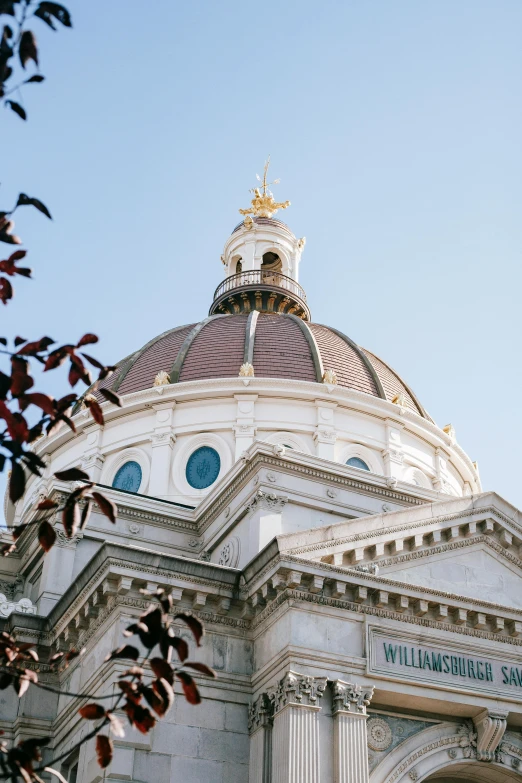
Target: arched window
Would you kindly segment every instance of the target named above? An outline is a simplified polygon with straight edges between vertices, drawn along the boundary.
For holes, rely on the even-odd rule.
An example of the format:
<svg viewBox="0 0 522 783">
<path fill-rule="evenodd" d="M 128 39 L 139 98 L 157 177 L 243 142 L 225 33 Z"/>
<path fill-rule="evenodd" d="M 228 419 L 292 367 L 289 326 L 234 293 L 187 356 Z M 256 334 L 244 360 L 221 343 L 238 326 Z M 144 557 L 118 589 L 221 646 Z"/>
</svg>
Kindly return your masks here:
<svg viewBox="0 0 522 783">
<path fill-rule="evenodd" d="M 140 465 L 135 461 L 128 461 L 119 468 L 114 478 L 112 485 L 114 488 L 124 490 L 128 492 L 137 493 L 140 487 L 142 479 L 142 470 Z"/>
<path fill-rule="evenodd" d="M 347 460 L 346 464 L 352 467 L 363 470 L 370 471 L 370 469 L 366 462 L 358 457 L 352 457 Z"/>
<path fill-rule="evenodd" d="M 215 482 L 219 474 L 221 466 L 220 456 L 216 450 L 207 446 L 202 446 L 192 453 L 187 462 L 186 471 L 186 478 L 190 486 L 196 489 L 205 489 Z"/>
</svg>

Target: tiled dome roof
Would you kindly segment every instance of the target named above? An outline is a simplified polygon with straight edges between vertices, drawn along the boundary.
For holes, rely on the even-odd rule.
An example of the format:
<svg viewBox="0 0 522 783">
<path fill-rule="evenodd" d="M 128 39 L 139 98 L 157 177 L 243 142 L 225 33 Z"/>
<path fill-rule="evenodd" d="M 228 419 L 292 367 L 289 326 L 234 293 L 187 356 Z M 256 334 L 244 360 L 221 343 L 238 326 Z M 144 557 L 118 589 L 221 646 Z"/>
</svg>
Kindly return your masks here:
<svg viewBox="0 0 522 783">
<path fill-rule="evenodd" d="M 105 384 L 122 395 L 152 387 L 157 374 L 162 371 L 168 372 L 171 383 L 216 378 L 238 377 L 241 365 L 246 362 L 252 363 L 257 378 L 284 378 L 312 382 L 322 382 L 323 371 L 334 370 L 338 385 L 391 401 L 402 393 L 405 407 L 426 418 L 430 418 L 411 390 L 391 368 L 371 353 L 361 348 L 342 333 L 330 327 L 304 321 L 294 315 L 256 312 L 232 315 L 213 315 L 196 324 L 187 325 L 170 330 L 153 339 L 142 348 L 119 363 L 117 370 Z"/>
</svg>

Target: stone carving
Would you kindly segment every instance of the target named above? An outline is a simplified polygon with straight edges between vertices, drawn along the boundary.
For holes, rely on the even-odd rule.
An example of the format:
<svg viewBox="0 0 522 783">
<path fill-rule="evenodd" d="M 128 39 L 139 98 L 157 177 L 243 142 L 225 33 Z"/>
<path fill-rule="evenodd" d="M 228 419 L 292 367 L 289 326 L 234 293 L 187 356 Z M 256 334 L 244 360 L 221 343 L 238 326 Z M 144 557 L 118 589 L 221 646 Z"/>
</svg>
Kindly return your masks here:
<svg viewBox="0 0 522 783">
<path fill-rule="evenodd" d="M 391 729 L 389 725 L 384 719 L 377 717 L 371 717 L 367 723 L 367 739 L 368 745 L 372 750 L 379 751 L 383 751 L 389 748 L 392 743 L 393 737 Z"/>
<path fill-rule="evenodd" d="M 156 375 L 153 384 L 154 387 L 162 386 L 170 384 L 170 377 L 167 372 L 162 370 Z"/>
<path fill-rule="evenodd" d="M 254 377 L 254 368 L 252 364 L 247 362 L 242 364 L 239 371 L 239 377 Z"/>
<path fill-rule="evenodd" d="M 24 587 L 25 581 L 22 576 L 18 575 L 13 582 L 8 582 L 4 580 L 0 580 L 0 594 L 3 594 L 6 599 L 13 601 L 16 595 L 22 591 Z"/>
<path fill-rule="evenodd" d="M 6 618 L 13 612 L 17 612 L 29 614 L 36 614 L 36 606 L 33 605 L 30 599 L 26 598 L 22 598 L 17 601 L 9 601 L 3 593 L 0 593 L 0 617 Z"/>
<path fill-rule="evenodd" d="M 198 539 L 194 538 L 190 538 L 188 541 L 188 543 L 189 547 L 194 548 L 196 548 L 198 545 Z"/>
<path fill-rule="evenodd" d="M 63 530 L 58 529 L 55 530 L 56 534 L 56 544 L 61 547 L 75 547 L 84 535 L 81 534 L 73 535 L 72 537 L 68 538 Z"/>
<path fill-rule="evenodd" d="M 412 781 L 414 781 L 418 780 L 419 775 L 418 771 L 414 769 L 409 772 L 409 776 Z"/>
<path fill-rule="evenodd" d="M 278 712 L 288 705 L 293 704 L 298 704 L 308 706 L 317 706 L 317 702 L 322 696 L 326 688 L 327 681 L 327 677 L 316 677 L 297 674 L 290 671 L 280 680 L 273 695 L 274 703 L 274 713 Z"/>
<path fill-rule="evenodd" d="M 369 705 L 373 696 L 374 686 L 363 686 L 338 680 L 333 683 L 333 712 L 334 714 L 340 710 L 362 714 L 366 714 L 366 709 Z"/>
<path fill-rule="evenodd" d="M 208 562 L 210 562 L 211 558 L 211 553 L 207 551 L 203 551 L 200 555 L 200 559 L 203 561 Z"/>
<path fill-rule="evenodd" d="M 383 505 L 382 503 L 382 511 L 385 513 L 389 512 L 391 508 L 389 504 L 384 503 Z"/>
<path fill-rule="evenodd" d="M 258 728 L 268 726 L 273 723 L 274 707 L 274 701 L 267 693 L 263 693 L 249 706 L 248 717 L 248 728 L 250 733 L 255 732 Z"/>
<path fill-rule="evenodd" d="M 476 730 L 476 752 L 478 761 L 491 761 L 495 759 L 495 752 L 499 745 L 506 730 L 508 711 L 497 710 L 493 711 L 485 710 L 473 719 Z"/>
<path fill-rule="evenodd" d="M 278 495 L 271 493 L 267 493 L 262 490 L 258 490 L 255 496 L 246 509 L 247 513 L 252 512 L 260 508 L 263 509 L 267 509 L 277 511 L 281 511 L 288 501 L 288 497 Z"/>
<path fill-rule="evenodd" d="M 277 480 L 277 478 L 276 474 L 270 471 L 266 473 L 266 475 L 267 480 L 274 484 Z"/>
<path fill-rule="evenodd" d="M 327 487 L 326 490 L 326 495 L 330 498 L 335 499 L 338 495 L 338 491 L 336 488 L 332 487 Z"/>
<path fill-rule="evenodd" d="M 514 769 L 519 769 L 521 764 L 521 760 L 519 758 L 513 757 L 511 760 L 511 764 Z"/>
<path fill-rule="evenodd" d="M 338 381 L 337 376 L 335 371 L 330 369 L 326 369 L 323 374 L 323 383 L 331 385 L 337 385 Z"/>
<path fill-rule="evenodd" d="M 141 531 L 142 530 L 140 525 L 136 523 L 129 523 L 127 527 L 128 531 L 133 535 L 138 535 Z"/>
<path fill-rule="evenodd" d="M 355 570 L 364 573 L 371 574 L 377 576 L 379 573 L 379 565 L 375 563 L 370 563 L 366 564 L 361 564 L 350 567 Z"/>
<path fill-rule="evenodd" d="M 455 748 L 451 748 L 450 750 L 449 748 L 448 754 L 451 759 L 456 759 L 458 754 L 456 749 Z"/>
<path fill-rule="evenodd" d="M 239 560 L 240 548 L 240 541 L 238 537 L 234 536 L 223 547 L 220 553 L 219 561 L 219 565 L 227 566 L 232 568 L 237 566 Z"/>
<path fill-rule="evenodd" d="M 477 738 L 477 733 L 474 729 L 473 721 L 469 720 L 465 720 L 459 728 L 457 732 L 460 738 L 459 745 L 463 750 L 464 758 L 472 758 L 476 756 Z"/>
</svg>

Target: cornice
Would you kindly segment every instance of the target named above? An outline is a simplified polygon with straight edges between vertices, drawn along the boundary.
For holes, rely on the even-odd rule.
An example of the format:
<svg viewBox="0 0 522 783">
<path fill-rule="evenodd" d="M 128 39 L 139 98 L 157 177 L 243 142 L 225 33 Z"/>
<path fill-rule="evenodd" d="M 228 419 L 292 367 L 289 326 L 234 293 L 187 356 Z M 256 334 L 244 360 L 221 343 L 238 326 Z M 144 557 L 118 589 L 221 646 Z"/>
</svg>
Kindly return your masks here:
<svg viewBox="0 0 522 783">
<path fill-rule="evenodd" d="M 343 609 L 359 614 L 387 619 L 424 627 L 433 628 L 439 631 L 445 631 L 466 636 L 517 646 L 522 646 L 522 639 L 506 636 L 501 636 L 490 632 L 464 626 L 448 624 L 421 617 L 408 615 L 390 610 L 331 597 L 291 589 L 287 589 L 282 592 L 256 616 L 252 623 L 252 630 L 255 630 L 266 620 L 283 604 L 288 601 L 294 600 L 306 603 Z"/>
<path fill-rule="evenodd" d="M 366 532 L 356 533 L 338 538 L 333 538 L 326 541 L 289 549 L 288 551 L 295 555 L 311 552 L 318 552 L 341 545 L 370 539 L 385 535 L 391 539 L 395 534 L 425 527 L 438 526 L 444 523 L 479 515 L 496 517 L 505 524 L 514 528 L 522 537 L 522 527 L 516 522 L 502 513 L 494 506 L 490 505 L 485 507 L 469 508 L 454 513 L 422 519 L 412 522 Z"/>
</svg>

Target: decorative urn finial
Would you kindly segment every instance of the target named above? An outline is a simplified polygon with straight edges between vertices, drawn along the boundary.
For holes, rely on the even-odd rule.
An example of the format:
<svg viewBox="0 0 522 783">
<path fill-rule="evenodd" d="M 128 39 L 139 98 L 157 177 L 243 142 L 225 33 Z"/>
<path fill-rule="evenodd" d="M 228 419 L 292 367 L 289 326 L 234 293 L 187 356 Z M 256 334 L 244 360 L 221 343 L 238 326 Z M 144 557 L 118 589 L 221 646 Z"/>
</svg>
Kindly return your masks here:
<svg viewBox="0 0 522 783">
<path fill-rule="evenodd" d="M 251 207 L 247 209 L 239 209 L 240 213 L 246 216 L 252 215 L 266 218 L 270 218 L 280 209 L 287 209 L 290 205 L 290 201 L 280 202 L 275 202 L 272 192 L 268 189 L 270 185 L 278 184 L 280 180 L 276 179 L 272 182 L 267 182 L 267 175 L 270 162 L 270 157 L 269 155 L 264 167 L 263 180 L 256 173 L 256 177 L 262 186 L 254 188 L 249 191 L 255 195 L 251 202 Z M 245 218 L 245 223 L 249 228 L 252 223 L 252 219 Z"/>
</svg>

